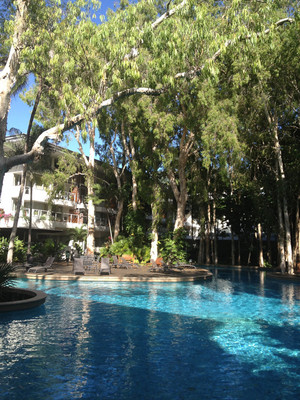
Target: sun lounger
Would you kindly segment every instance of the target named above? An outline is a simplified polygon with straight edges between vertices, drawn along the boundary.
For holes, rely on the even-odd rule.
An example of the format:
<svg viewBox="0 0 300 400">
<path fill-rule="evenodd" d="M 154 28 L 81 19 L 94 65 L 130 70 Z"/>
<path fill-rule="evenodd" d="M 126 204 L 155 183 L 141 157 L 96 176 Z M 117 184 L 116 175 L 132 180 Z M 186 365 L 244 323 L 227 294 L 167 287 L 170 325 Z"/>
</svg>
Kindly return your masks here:
<svg viewBox="0 0 300 400">
<path fill-rule="evenodd" d="M 100 270 L 99 272 L 101 276 L 102 273 L 106 273 L 110 274 L 111 273 L 111 269 L 109 263 L 109 258 L 102 257 L 101 259 Z"/>
<path fill-rule="evenodd" d="M 48 272 L 53 272 L 54 270 L 52 267 L 52 265 L 54 261 L 55 257 L 48 257 L 46 261 L 43 266 L 38 266 L 30 267 L 27 272 L 30 273 Z"/>
<path fill-rule="evenodd" d="M 122 268 L 131 269 L 133 264 L 129 263 L 125 258 L 121 257 L 120 258 L 119 262 L 120 268 Z"/>
<path fill-rule="evenodd" d="M 83 266 L 87 273 L 88 272 L 97 272 L 98 268 L 98 261 L 96 260 L 95 259 L 93 255 L 89 255 L 91 256 L 82 256 L 79 258 L 83 260 Z"/>
<path fill-rule="evenodd" d="M 151 266 L 150 271 L 153 272 L 166 272 L 169 268 L 169 266 L 165 263 L 161 257 L 160 257 L 155 260 L 151 260 Z"/>
<path fill-rule="evenodd" d="M 162 271 L 162 268 L 155 262 L 157 261 L 151 260 L 151 263 L 150 272 L 158 272 Z"/>
<path fill-rule="evenodd" d="M 118 268 L 119 264 L 118 257 L 116 256 L 112 256 L 113 262 L 112 267 L 114 268 Z"/>
<path fill-rule="evenodd" d="M 81 258 L 74 258 L 73 263 L 73 273 L 76 275 L 85 275 L 85 270 L 83 264 L 83 259 Z"/>
<path fill-rule="evenodd" d="M 196 269 L 196 266 L 192 264 L 186 263 L 185 263 L 181 262 L 183 263 L 178 263 L 172 266 L 172 268 L 183 269 L 187 268 L 188 269 Z"/>
<path fill-rule="evenodd" d="M 117 268 L 131 269 L 131 265 L 124 259 L 121 257 L 119 260 L 117 256 L 113 256 L 113 266 Z"/>
</svg>

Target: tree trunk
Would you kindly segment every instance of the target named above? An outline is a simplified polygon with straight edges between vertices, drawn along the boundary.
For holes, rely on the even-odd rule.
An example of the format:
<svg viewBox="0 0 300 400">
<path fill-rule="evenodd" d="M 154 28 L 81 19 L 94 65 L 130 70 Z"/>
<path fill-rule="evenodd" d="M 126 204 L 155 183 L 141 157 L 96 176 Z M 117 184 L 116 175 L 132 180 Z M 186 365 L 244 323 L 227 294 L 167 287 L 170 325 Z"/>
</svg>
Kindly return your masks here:
<svg viewBox="0 0 300 400">
<path fill-rule="evenodd" d="M 257 230 L 258 234 L 259 252 L 259 267 L 264 267 L 264 260 L 263 251 L 262 236 L 262 232 L 261 225 L 262 224 L 258 223 Z"/>
<path fill-rule="evenodd" d="M 248 254 L 247 263 L 248 267 L 251 263 L 251 259 L 253 248 L 253 239 L 251 235 L 250 240 L 250 242 Z"/>
<path fill-rule="evenodd" d="M 272 251 L 271 238 L 271 234 L 269 230 L 268 229 L 267 236 L 267 260 L 270 265 L 272 265 L 273 261 L 272 260 Z"/>
<path fill-rule="evenodd" d="M 295 238 L 294 257 L 294 263 L 297 273 L 300 269 L 300 209 L 299 205 L 300 201 L 300 196 L 298 196 L 297 203 L 297 207 L 295 225 Z"/>
<path fill-rule="evenodd" d="M 161 191 L 157 181 L 156 176 L 154 177 L 153 196 L 151 203 L 152 219 L 151 246 L 150 255 L 150 259 L 154 261 L 157 259 L 158 255 L 158 238 L 159 240 L 158 231 L 158 225 L 160 220 L 161 196 Z"/>
<path fill-rule="evenodd" d="M 4 141 L 6 133 L 6 120 L 10 105 L 10 101 L 11 95 L 17 80 L 20 60 L 20 52 L 22 48 L 22 36 L 26 29 L 27 5 L 28 2 L 24 0 L 16 0 L 16 14 L 14 24 L 14 34 L 12 39 L 12 43 L 7 61 L 5 66 L 0 73 L 0 138 Z M 4 149 L 2 146 L 0 152 Z M 0 154 L 1 157 L 4 154 Z"/>
<path fill-rule="evenodd" d="M 115 221 L 114 230 L 114 240 L 115 242 L 118 236 L 119 236 L 121 225 L 121 221 L 124 205 L 124 201 L 123 199 L 119 199 L 117 203 L 117 213 Z"/>
<path fill-rule="evenodd" d="M 17 233 L 18 223 L 23 197 L 26 179 L 27 165 L 23 165 L 23 170 L 20 188 L 17 202 L 15 210 L 14 220 L 12 230 L 10 236 L 8 249 L 7 258 L 7 263 L 13 263 L 14 243 Z"/>
<path fill-rule="evenodd" d="M 95 248 L 95 216 L 94 193 L 94 189 L 95 149 L 95 127 L 92 122 L 87 125 L 88 134 L 90 143 L 89 150 L 89 158 L 85 155 L 80 139 L 80 131 L 79 127 L 75 127 L 77 128 L 75 137 L 79 146 L 80 151 L 88 171 L 87 172 L 87 178 L 86 178 L 88 197 L 88 203 L 87 207 L 88 211 L 87 236 L 87 241 L 86 239 L 87 247 L 87 254 L 90 255 L 94 254 Z"/>
<path fill-rule="evenodd" d="M 7 61 L 4 67 L 0 72 L 0 199 L 1 197 L 3 180 L 5 172 L 9 169 L 6 165 L 4 154 L 4 144 L 7 128 L 7 117 L 10 106 L 10 100 L 12 92 L 17 81 L 20 58 L 20 53 L 22 46 L 22 36 L 26 29 L 27 6 L 27 2 L 23 0 L 16 0 L 16 14 L 14 24 L 14 34 L 12 39 L 12 43 Z"/>
<path fill-rule="evenodd" d="M 151 260 L 155 261 L 158 257 L 158 231 L 156 226 L 152 226 L 151 239 L 151 245 L 150 256 L 150 260 Z"/>
<path fill-rule="evenodd" d="M 199 245 L 197 261 L 200 265 L 204 264 L 204 241 L 203 234 L 201 233 L 199 241 Z"/>
<path fill-rule="evenodd" d="M 174 231 L 184 227 L 185 219 L 185 213 L 186 205 L 188 198 L 187 184 L 186 177 L 186 167 L 188 158 L 191 153 L 193 147 L 194 141 L 194 134 L 186 128 L 188 127 L 184 125 L 183 129 L 183 133 L 180 142 L 179 148 L 178 163 L 177 168 L 178 174 L 179 188 L 176 180 L 175 174 L 170 165 L 166 167 L 168 176 L 170 183 L 171 188 L 176 201 L 177 205 L 176 217 L 174 227 Z M 182 104 L 183 110 L 184 108 Z"/>
<path fill-rule="evenodd" d="M 265 100 L 265 110 L 268 120 L 273 136 L 275 151 L 276 161 L 276 176 L 280 186 L 281 192 L 282 201 L 283 209 L 284 229 L 285 235 L 285 257 L 287 265 L 287 272 L 290 274 L 294 274 L 293 259 L 292 245 L 290 224 L 289 217 L 287 200 L 285 182 L 285 176 L 284 167 L 281 148 L 279 140 L 278 131 L 278 120 L 276 115 L 271 115 L 267 108 L 267 104 Z M 281 268 L 283 267 L 281 263 Z"/>
<path fill-rule="evenodd" d="M 95 206 L 92 198 L 94 195 L 94 178 L 90 176 L 89 175 L 87 184 L 88 192 L 88 214 L 87 235 L 87 255 L 94 254 L 95 248 Z"/>
<path fill-rule="evenodd" d="M 278 222 L 278 232 L 277 236 L 278 244 L 277 242 L 278 248 L 278 258 L 280 269 L 283 275 L 286 271 L 285 255 L 284 234 L 284 227 L 282 213 L 281 205 L 280 201 L 279 188 L 277 188 L 277 202 Z"/>
<path fill-rule="evenodd" d="M 117 200 L 117 213 L 115 221 L 114 232 L 114 241 L 117 241 L 116 240 L 119 235 L 121 227 L 121 222 L 123 211 L 124 205 L 124 201 L 121 194 L 122 190 L 122 183 L 121 178 L 123 173 L 125 169 L 124 166 L 120 172 L 115 154 L 114 143 L 116 136 L 116 131 L 114 137 L 111 141 L 109 145 L 113 163 L 113 169 L 114 175 L 116 179 L 118 191 Z"/>
<path fill-rule="evenodd" d="M 214 264 L 217 265 L 218 263 L 218 231 L 216 213 L 216 205 L 215 198 L 213 198 L 213 226 L 214 232 L 213 230 L 214 240 Z"/>
<path fill-rule="evenodd" d="M 238 265 L 241 265 L 241 245 L 240 232 L 238 235 L 238 257 L 237 261 Z"/>
<path fill-rule="evenodd" d="M 283 211 L 285 230 L 285 236 L 286 246 L 285 244 L 286 251 L 286 255 L 287 269 L 289 274 L 294 274 L 293 259 L 292 248 L 291 233 L 289 217 L 287 200 L 285 184 L 285 178 L 284 167 L 282 158 L 281 149 L 279 141 L 277 127 L 277 123 L 274 129 L 275 143 L 275 147 L 280 177 L 281 187 L 282 191 Z"/>
<path fill-rule="evenodd" d="M 23 171 L 22 178 L 18 200 L 16 206 L 16 211 L 15 213 L 13 226 L 10 237 L 9 243 L 9 247 L 7 257 L 7 262 L 10 263 L 13 261 L 14 243 L 15 238 L 17 233 L 17 229 L 18 225 L 21 206 L 24 192 L 27 172 L 28 168 L 28 164 L 23 164 Z M 42 81 L 40 81 L 39 88 L 37 94 L 28 125 L 26 136 L 26 142 L 24 150 L 24 154 L 26 154 L 29 148 L 30 140 L 30 134 L 32 126 L 38 105 L 39 104 L 42 92 Z M 31 186 L 31 196 L 32 194 L 32 184 Z"/>
<path fill-rule="evenodd" d="M 109 229 L 111 240 L 112 244 L 114 243 L 114 239 L 113 237 L 111 224 L 110 217 L 108 211 L 107 212 L 107 217 Z"/>
<path fill-rule="evenodd" d="M 205 236 L 205 244 L 206 244 L 205 248 L 206 260 L 206 264 L 210 264 L 211 263 L 210 252 L 210 246 L 211 242 L 210 238 L 211 234 L 211 215 L 210 204 L 208 200 L 207 209 L 207 218 Z"/>
<path fill-rule="evenodd" d="M 31 254 L 31 250 L 32 234 L 32 208 L 33 198 L 32 194 L 33 190 L 33 183 L 31 179 L 30 184 L 30 209 L 29 218 L 28 235 L 27 253 L 27 255 Z"/>
<path fill-rule="evenodd" d="M 232 227 L 231 228 L 231 262 L 233 267 L 235 264 L 235 246 L 234 233 Z"/>
<path fill-rule="evenodd" d="M 132 181 L 132 207 L 133 211 L 137 211 L 138 188 L 137 184 L 136 173 L 137 168 L 136 161 L 136 155 L 135 148 L 132 136 L 130 132 L 129 133 L 129 140 L 130 148 L 126 140 L 126 137 L 124 120 L 122 120 L 121 127 L 121 132 L 124 149 L 129 165 L 130 165 Z"/>
<path fill-rule="evenodd" d="M 179 176 L 179 188 L 178 188 L 175 175 L 173 171 L 169 168 L 167 172 L 170 183 L 176 202 L 176 216 L 174 226 L 174 231 L 184 227 L 185 219 L 185 212 L 187 200 L 186 178 L 182 170 Z M 183 168 L 182 164 L 179 170 Z"/>
</svg>

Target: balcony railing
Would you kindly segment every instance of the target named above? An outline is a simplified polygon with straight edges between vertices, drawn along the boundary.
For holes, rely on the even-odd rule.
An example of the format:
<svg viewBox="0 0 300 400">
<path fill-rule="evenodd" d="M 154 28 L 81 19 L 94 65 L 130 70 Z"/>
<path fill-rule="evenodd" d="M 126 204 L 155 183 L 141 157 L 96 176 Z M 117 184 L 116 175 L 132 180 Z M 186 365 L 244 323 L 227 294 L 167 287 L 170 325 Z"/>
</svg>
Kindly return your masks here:
<svg viewBox="0 0 300 400">
<path fill-rule="evenodd" d="M 33 209 L 32 212 L 33 217 L 33 221 L 49 221 L 61 223 L 66 223 L 87 224 L 88 220 L 87 221 L 87 216 L 81 213 L 77 214 L 57 212 L 51 212 L 47 210 Z M 106 227 L 108 224 L 107 219 L 103 218 L 95 218 L 95 227 Z M 23 218 L 28 219 L 30 214 L 30 208 L 23 208 Z"/>
<path fill-rule="evenodd" d="M 65 192 L 61 192 L 57 194 L 56 194 L 55 198 L 57 199 L 64 200 L 68 200 L 73 202 L 75 199 L 75 194 L 73 193 L 67 192 L 69 191 L 63 191 Z"/>
</svg>

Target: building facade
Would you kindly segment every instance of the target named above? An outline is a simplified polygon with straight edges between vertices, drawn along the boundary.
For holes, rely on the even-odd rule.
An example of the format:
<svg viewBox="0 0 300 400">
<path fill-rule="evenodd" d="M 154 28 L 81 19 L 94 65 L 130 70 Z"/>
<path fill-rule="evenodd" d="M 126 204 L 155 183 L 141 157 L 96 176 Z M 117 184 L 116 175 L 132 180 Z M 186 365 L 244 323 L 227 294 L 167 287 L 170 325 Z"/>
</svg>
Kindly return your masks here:
<svg viewBox="0 0 300 400">
<path fill-rule="evenodd" d="M 21 210 L 19 219 L 17 236 L 26 242 L 27 240 L 31 214 L 32 238 L 32 242 L 43 241 L 48 237 L 68 245 L 69 237 L 68 233 L 71 229 L 78 228 L 86 229 L 87 219 L 87 211 L 86 196 L 87 190 L 84 183 L 84 176 L 80 175 L 76 178 L 75 184 L 66 182 L 65 190 L 59 193 L 50 201 L 47 189 L 42 182 L 41 173 L 34 173 L 34 178 L 31 183 L 27 180 L 22 200 Z M 12 228 L 18 198 L 20 190 L 22 175 L 22 165 L 10 169 L 5 175 L 0 203 L 0 236 L 9 236 Z M 95 223 L 95 246 L 100 248 L 111 234 L 110 228 L 113 224 L 115 210 L 102 206 L 96 206 Z M 58 146 L 50 144 L 49 158 L 53 168 L 59 157 L 63 157 L 63 150 Z"/>
</svg>

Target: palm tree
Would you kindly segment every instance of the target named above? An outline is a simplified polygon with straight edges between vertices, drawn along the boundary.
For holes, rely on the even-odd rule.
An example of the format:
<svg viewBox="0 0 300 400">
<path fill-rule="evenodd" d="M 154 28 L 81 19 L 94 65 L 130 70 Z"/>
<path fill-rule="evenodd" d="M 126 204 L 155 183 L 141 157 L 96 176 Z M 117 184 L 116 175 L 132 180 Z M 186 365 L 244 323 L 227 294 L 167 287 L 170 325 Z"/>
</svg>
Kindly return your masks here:
<svg viewBox="0 0 300 400">
<path fill-rule="evenodd" d="M 76 227 L 71 229 L 69 233 L 70 233 L 70 239 L 73 240 L 74 245 L 77 251 L 81 252 L 82 251 L 82 247 L 86 247 L 84 245 L 86 241 L 87 237 L 87 232 L 86 225 L 82 225 L 81 227 Z"/>
</svg>

